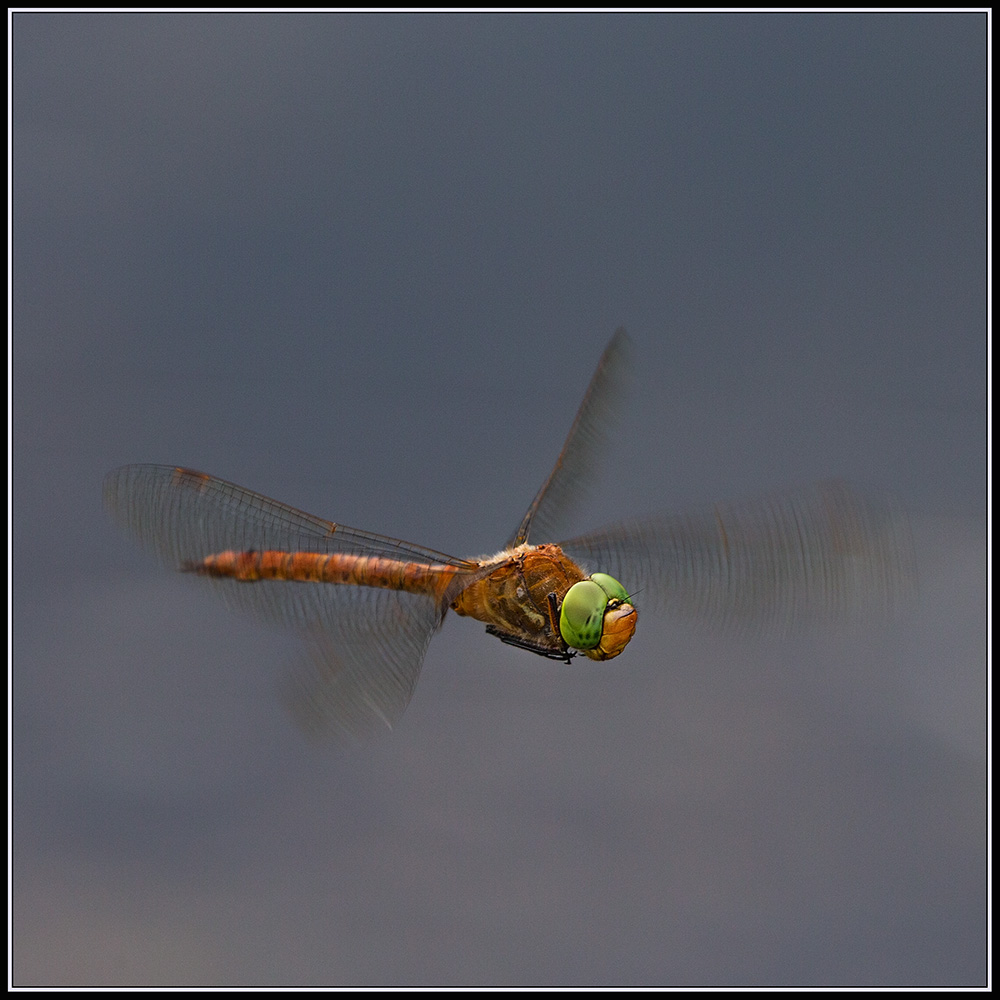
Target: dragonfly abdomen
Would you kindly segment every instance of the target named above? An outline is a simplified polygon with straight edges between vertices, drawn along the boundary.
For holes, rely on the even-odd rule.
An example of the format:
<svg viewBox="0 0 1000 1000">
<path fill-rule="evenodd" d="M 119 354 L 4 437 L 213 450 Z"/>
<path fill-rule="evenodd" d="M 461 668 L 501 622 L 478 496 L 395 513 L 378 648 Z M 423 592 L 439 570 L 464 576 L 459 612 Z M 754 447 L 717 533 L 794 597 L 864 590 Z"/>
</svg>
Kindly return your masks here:
<svg viewBox="0 0 1000 1000">
<path fill-rule="evenodd" d="M 272 580 L 363 586 L 425 594 L 440 598 L 457 572 L 448 566 L 408 562 L 381 557 L 336 553 L 290 552 L 273 550 L 240 552 L 229 550 L 211 555 L 199 562 L 186 564 L 183 569 L 202 575 L 248 582 Z"/>
</svg>

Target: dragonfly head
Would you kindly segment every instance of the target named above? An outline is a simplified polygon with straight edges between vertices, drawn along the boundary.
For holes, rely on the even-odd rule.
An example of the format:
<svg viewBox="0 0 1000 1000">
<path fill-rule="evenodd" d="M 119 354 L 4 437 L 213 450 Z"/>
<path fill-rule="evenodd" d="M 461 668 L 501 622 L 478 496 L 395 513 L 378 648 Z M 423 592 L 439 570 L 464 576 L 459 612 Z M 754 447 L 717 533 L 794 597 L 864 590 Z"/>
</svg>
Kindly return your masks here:
<svg viewBox="0 0 1000 1000">
<path fill-rule="evenodd" d="M 590 659 L 609 660 L 620 654 L 631 638 L 635 629 L 637 614 L 626 591 L 618 581 L 606 574 L 596 573 L 589 578 L 573 585 L 564 598 L 560 613 L 560 634 L 569 647 L 583 651 Z"/>
</svg>

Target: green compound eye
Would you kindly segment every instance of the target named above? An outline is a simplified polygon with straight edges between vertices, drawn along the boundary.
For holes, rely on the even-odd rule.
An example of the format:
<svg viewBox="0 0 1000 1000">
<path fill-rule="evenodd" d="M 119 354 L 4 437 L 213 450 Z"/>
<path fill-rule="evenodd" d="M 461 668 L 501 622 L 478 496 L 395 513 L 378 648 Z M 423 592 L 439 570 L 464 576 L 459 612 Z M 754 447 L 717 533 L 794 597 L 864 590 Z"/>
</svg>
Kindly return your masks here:
<svg viewBox="0 0 1000 1000">
<path fill-rule="evenodd" d="M 619 582 L 608 574 L 600 573 L 595 573 L 589 578 L 600 586 L 607 596 L 609 600 L 617 600 L 627 604 L 630 600 L 630 596 Z"/>
<path fill-rule="evenodd" d="M 609 595 L 603 586 L 591 579 L 578 582 L 571 587 L 564 598 L 560 614 L 560 634 L 569 647 L 583 650 L 592 649 L 598 646 L 602 638 L 604 613 L 608 603 Z M 620 585 L 610 577 L 605 578 L 613 583 L 624 593 Z"/>
</svg>

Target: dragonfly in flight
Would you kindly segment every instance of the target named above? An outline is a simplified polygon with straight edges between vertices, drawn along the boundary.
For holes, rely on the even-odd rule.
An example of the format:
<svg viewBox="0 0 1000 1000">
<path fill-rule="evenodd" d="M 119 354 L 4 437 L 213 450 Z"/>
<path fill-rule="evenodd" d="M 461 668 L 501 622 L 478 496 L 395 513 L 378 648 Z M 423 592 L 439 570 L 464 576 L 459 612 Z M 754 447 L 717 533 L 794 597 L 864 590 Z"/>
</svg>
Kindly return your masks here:
<svg viewBox="0 0 1000 1000">
<path fill-rule="evenodd" d="M 182 467 L 130 464 L 106 476 L 104 500 L 118 524 L 175 568 L 211 581 L 234 604 L 300 632 L 311 650 L 295 702 L 304 725 L 352 743 L 398 720 L 411 698 L 429 642 L 449 611 L 484 622 L 488 633 L 518 648 L 568 663 L 579 653 L 599 662 L 619 656 L 637 631 L 638 607 L 654 605 L 696 620 L 760 629 L 861 611 L 890 611 L 908 587 L 910 554 L 906 521 L 892 503 L 835 481 L 735 504 L 720 504 L 691 515 L 661 514 L 628 520 L 558 543 L 549 540 L 591 478 L 593 463 L 607 441 L 630 350 L 629 337 L 619 328 L 605 350 L 554 467 L 503 550 L 491 557 L 464 559 L 316 517 L 223 480 Z"/>
</svg>

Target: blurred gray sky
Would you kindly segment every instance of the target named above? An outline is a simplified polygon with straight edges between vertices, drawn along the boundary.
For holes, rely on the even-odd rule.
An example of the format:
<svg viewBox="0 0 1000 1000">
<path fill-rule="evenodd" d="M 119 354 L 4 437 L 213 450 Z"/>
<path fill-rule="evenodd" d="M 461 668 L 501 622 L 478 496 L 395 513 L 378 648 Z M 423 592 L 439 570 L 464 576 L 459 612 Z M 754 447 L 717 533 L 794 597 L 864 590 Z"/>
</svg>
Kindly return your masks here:
<svg viewBox="0 0 1000 1000">
<path fill-rule="evenodd" d="M 972 985 L 986 982 L 986 15 L 272 16 L 14 14 L 13 19 L 14 982 L 19 985 Z M 579 527 L 657 508 L 678 509 L 837 475 L 896 492 L 911 512 L 920 578 L 919 604 L 898 622 L 851 634 L 740 642 L 646 615 L 628 654 L 608 665 L 546 664 L 451 618 L 431 646 L 413 704 L 393 735 L 361 753 L 306 746 L 275 693 L 295 642 L 233 617 L 193 580 L 172 576 L 118 535 L 100 505 L 103 473 L 127 461 L 171 462 L 201 468 L 324 516 L 464 556 L 498 549 L 549 469 L 605 342 L 619 323 L 631 331 L 638 363 L 619 446 Z"/>
</svg>

